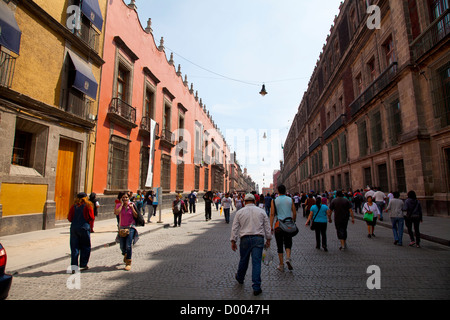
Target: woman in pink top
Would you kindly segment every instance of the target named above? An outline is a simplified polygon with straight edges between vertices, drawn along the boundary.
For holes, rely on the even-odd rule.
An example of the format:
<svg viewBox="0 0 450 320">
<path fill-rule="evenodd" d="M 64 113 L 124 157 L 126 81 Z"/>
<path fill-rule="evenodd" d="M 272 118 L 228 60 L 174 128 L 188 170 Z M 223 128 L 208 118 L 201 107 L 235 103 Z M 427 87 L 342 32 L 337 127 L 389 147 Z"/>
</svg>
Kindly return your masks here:
<svg viewBox="0 0 450 320">
<path fill-rule="evenodd" d="M 125 270 L 130 271 L 131 269 L 132 245 L 137 241 L 138 235 L 137 231 L 135 227 L 135 219 L 137 216 L 137 212 L 135 208 L 133 203 L 129 201 L 129 197 L 127 193 L 124 193 L 121 198 L 121 201 L 117 203 L 114 211 L 115 215 L 119 217 L 119 229 L 124 229 L 129 230 L 129 234 L 123 237 L 119 237 L 120 241 L 120 246 L 122 253 L 124 257 L 124 261 L 126 265 Z"/>
</svg>

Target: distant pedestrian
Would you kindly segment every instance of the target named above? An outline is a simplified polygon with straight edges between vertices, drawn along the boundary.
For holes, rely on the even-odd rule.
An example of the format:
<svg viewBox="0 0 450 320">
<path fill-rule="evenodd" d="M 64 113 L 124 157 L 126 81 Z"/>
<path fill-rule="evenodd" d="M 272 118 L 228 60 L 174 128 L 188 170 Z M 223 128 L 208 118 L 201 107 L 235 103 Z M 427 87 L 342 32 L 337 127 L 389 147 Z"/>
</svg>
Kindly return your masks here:
<svg viewBox="0 0 450 320">
<path fill-rule="evenodd" d="M 369 195 L 367 198 L 367 202 L 363 205 L 363 214 L 369 213 L 373 213 L 373 217 L 372 221 L 366 221 L 368 232 L 368 238 L 370 238 L 375 237 L 374 230 L 377 223 L 377 220 L 380 215 L 379 210 L 379 208 L 377 204 L 373 202 L 373 197 Z"/>
<path fill-rule="evenodd" d="M 305 210 L 303 214 L 304 217 L 308 217 L 310 213 L 310 210 L 311 206 L 315 204 L 314 194 L 310 193 L 307 198 L 305 202 Z"/>
<path fill-rule="evenodd" d="M 423 221 L 422 214 L 422 208 L 420 203 L 417 198 L 415 191 L 410 190 L 407 195 L 408 197 L 404 204 L 403 211 L 406 211 L 405 222 L 411 242 L 410 242 L 409 246 L 415 246 L 420 249 L 420 225 Z M 412 231 L 414 226 L 414 232 Z"/>
<path fill-rule="evenodd" d="M 285 249 L 286 255 L 286 264 L 289 270 L 293 270 L 291 258 L 292 240 L 292 236 L 277 226 L 279 220 L 284 220 L 287 218 L 291 218 L 296 222 L 296 210 L 295 205 L 291 197 L 286 196 L 286 187 L 283 185 L 278 186 L 278 191 L 279 195 L 272 203 L 270 221 L 270 225 L 275 234 L 275 237 L 277 245 L 277 249 L 279 260 L 279 266 L 276 268 L 280 271 L 284 271 L 284 260 L 283 255 Z"/>
<path fill-rule="evenodd" d="M 240 258 L 238 270 L 235 276 L 236 280 L 241 284 L 243 284 L 248 267 L 250 258 L 252 259 L 252 286 L 255 297 L 262 293 L 261 284 L 261 270 L 262 256 L 264 247 L 269 248 L 272 235 L 268 217 L 262 209 L 258 208 L 255 204 L 255 197 L 251 194 L 247 194 L 244 199 L 246 202 L 246 206 L 237 212 L 233 222 L 231 234 L 231 247 L 234 252 L 238 249 L 237 245 L 238 237 L 240 240 Z M 264 238 L 266 238 L 266 242 L 264 244 Z"/>
<path fill-rule="evenodd" d="M 121 202 L 117 204 L 114 212 L 119 218 L 119 234 L 120 248 L 126 265 L 124 270 L 128 271 L 131 270 L 132 254 L 132 245 L 136 243 L 138 239 L 138 233 L 136 229 L 136 224 L 135 219 L 138 215 L 133 204 L 129 201 L 129 197 L 127 193 L 124 193 L 121 199 Z"/>
<path fill-rule="evenodd" d="M 327 205 L 322 203 L 322 198 L 317 196 L 316 200 L 316 204 L 310 208 L 310 214 L 304 226 L 308 226 L 311 220 L 311 224 L 314 224 L 314 228 L 316 239 L 316 249 L 320 249 L 320 245 L 322 242 L 322 247 L 325 252 L 329 251 L 327 250 L 327 234 L 326 236 L 327 229 L 327 222 L 330 221 L 331 213 Z"/>
<path fill-rule="evenodd" d="M 154 191 L 150 190 L 145 194 L 145 202 L 147 206 L 148 212 L 147 223 L 151 223 L 151 217 L 152 217 L 154 212 L 153 201 L 153 196 L 154 198 L 153 192 Z"/>
<path fill-rule="evenodd" d="M 213 195 L 212 191 L 208 191 L 204 196 L 203 194 L 203 198 L 205 202 L 205 220 L 207 221 L 211 220 L 211 218 L 212 212 L 211 214 L 213 199 Z"/>
<path fill-rule="evenodd" d="M 361 215 L 362 211 L 362 204 L 364 199 L 359 189 L 357 189 L 353 196 L 353 200 L 355 213 L 358 213 L 358 211 Z"/>
<path fill-rule="evenodd" d="M 181 194 L 177 194 L 175 199 L 172 204 L 172 210 L 174 217 L 174 223 L 173 227 L 181 227 L 181 223 L 183 211 L 184 211 L 185 207 L 184 201 L 182 200 L 182 196 Z"/>
<path fill-rule="evenodd" d="M 89 197 L 89 201 L 93 204 L 94 216 L 97 217 L 98 215 L 98 209 L 100 206 L 98 199 L 96 197 L 96 193 L 91 193 Z M 92 232 L 94 231 L 92 230 L 91 230 Z"/>
<path fill-rule="evenodd" d="M 244 203 L 244 199 L 243 199 L 241 194 L 238 193 L 234 199 L 234 203 L 235 205 L 236 211 L 238 211 L 242 208 L 243 208 L 245 204 Z"/>
<path fill-rule="evenodd" d="M 197 198 L 196 194 L 193 189 L 189 195 L 188 194 L 189 206 L 189 213 L 195 213 L 196 211 L 196 206 Z"/>
<path fill-rule="evenodd" d="M 336 191 L 336 197 L 331 202 L 329 209 L 334 213 L 334 221 L 337 233 L 337 236 L 340 241 L 341 246 L 340 246 L 339 250 L 343 251 L 347 249 L 347 228 L 350 214 L 352 218 L 352 225 L 355 222 L 351 203 L 347 199 L 343 198 L 343 194 L 342 191 Z M 330 220 L 331 223 L 331 217 Z"/>
<path fill-rule="evenodd" d="M 69 210 L 68 219 L 71 223 L 70 232 L 71 264 L 73 273 L 77 270 L 73 269 L 80 266 L 80 270 L 87 270 L 91 251 L 91 239 L 90 232 L 93 228 L 94 220 L 95 218 L 92 203 L 89 201 L 86 193 L 83 192 L 78 194 L 73 205 Z"/>
<path fill-rule="evenodd" d="M 267 193 L 267 194 L 264 198 L 264 208 L 268 217 L 270 217 L 270 213 L 272 198 L 270 194 L 271 193 Z"/>
<path fill-rule="evenodd" d="M 233 210 L 233 206 L 231 197 L 230 197 L 229 193 L 226 193 L 224 197 L 221 200 L 221 206 L 222 206 L 225 218 L 225 222 L 228 224 L 230 221 L 230 209 Z"/>
<path fill-rule="evenodd" d="M 391 221 L 394 239 L 394 245 L 402 246 L 403 233 L 404 227 L 404 218 L 402 209 L 404 204 L 400 197 L 400 192 L 393 192 L 393 197 L 389 201 L 388 205 L 385 212 L 388 212 Z"/>
<path fill-rule="evenodd" d="M 144 200 L 145 196 L 146 195 L 142 194 L 141 190 L 137 190 L 137 193 L 135 197 L 135 202 L 137 210 L 138 213 L 142 213 L 142 209 L 144 208 Z M 145 208 L 144 210 L 144 215 L 145 213 Z"/>
<path fill-rule="evenodd" d="M 386 194 L 379 189 L 381 188 L 376 188 L 376 190 L 373 196 L 373 200 L 376 204 L 378 208 L 378 211 L 380 215 L 379 217 L 380 221 L 383 221 L 383 215 L 382 213 L 385 207 L 386 201 L 389 198 L 385 195 Z"/>
</svg>

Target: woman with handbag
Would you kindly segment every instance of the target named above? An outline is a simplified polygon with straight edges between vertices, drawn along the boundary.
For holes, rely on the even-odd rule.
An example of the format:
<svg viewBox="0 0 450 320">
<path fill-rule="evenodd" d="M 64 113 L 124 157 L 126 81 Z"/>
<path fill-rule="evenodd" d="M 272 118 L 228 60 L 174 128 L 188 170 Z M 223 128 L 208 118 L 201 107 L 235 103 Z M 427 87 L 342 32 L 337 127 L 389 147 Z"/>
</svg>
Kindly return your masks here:
<svg viewBox="0 0 450 320">
<path fill-rule="evenodd" d="M 132 249 L 132 245 L 137 242 L 138 236 L 137 231 L 135 227 L 136 223 L 135 220 L 138 215 L 135 209 L 133 203 L 129 202 L 129 197 L 127 193 L 124 193 L 121 198 L 114 211 L 115 215 L 119 217 L 119 234 L 120 248 L 126 265 L 125 270 L 127 271 L 131 270 Z"/>
<path fill-rule="evenodd" d="M 330 221 L 331 213 L 327 205 L 322 203 L 322 198 L 317 196 L 315 205 L 311 206 L 310 213 L 306 222 L 304 226 L 308 226 L 311 220 L 311 230 L 315 231 L 316 241 L 316 249 L 320 249 L 321 235 L 322 237 L 322 247 L 326 253 L 327 251 L 327 239 L 326 235 L 327 227 L 327 222 Z"/>
<path fill-rule="evenodd" d="M 296 211 L 294 201 L 290 197 L 286 196 L 286 188 L 283 184 L 278 187 L 279 196 L 272 202 L 271 210 L 270 223 L 272 230 L 275 234 L 275 237 L 277 245 L 277 249 L 279 260 L 279 266 L 276 268 L 280 271 L 284 272 L 283 246 L 286 252 L 286 264 L 289 270 L 293 270 L 291 259 L 292 239 L 292 235 L 282 230 L 279 226 L 279 221 L 282 221 L 290 217 L 295 223 L 296 219 Z M 274 226 L 275 218 L 275 216 L 277 220 Z"/>
<path fill-rule="evenodd" d="M 368 229 L 368 238 L 370 238 L 375 237 L 374 233 L 374 229 L 376 225 L 377 219 L 377 217 L 381 215 L 380 214 L 377 204 L 373 202 L 373 198 L 370 194 L 367 198 L 367 202 L 364 204 L 363 209 L 364 221 L 365 219 Z"/>
</svg>

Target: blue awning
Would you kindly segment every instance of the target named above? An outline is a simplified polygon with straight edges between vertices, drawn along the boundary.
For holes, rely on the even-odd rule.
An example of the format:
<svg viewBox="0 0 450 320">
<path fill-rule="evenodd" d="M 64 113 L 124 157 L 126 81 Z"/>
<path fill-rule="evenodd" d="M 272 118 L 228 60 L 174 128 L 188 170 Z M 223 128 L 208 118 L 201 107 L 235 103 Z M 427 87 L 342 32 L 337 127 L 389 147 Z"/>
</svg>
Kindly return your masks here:
<svg viewBox="0 0 450 320">
<path fill-rule="evenodd" d="M 83 93 L 87 95 L 96 101 L 97 95 L 98 84 L 93 74 L 90 66 L 84 61 L 75 54 L 70 52 L 69 51 L 69 55 L 74 65 L 76 71 L 75 78 L 74 82 L 72 86 Z"/>
<path fill-rule="evenodd" d="M 0 46 L 3 46 L 17 54 L 20 52 L 21 31 L 18 25 L 13 12 L 4 1 L 0 1 Z"/>
<path fill-rule="evenodd" d="M 95 27 L 101 31 L 102 31 L 103 21 L 103 19 L 98 0 L 83 0 L 81 6 L 81 10 L 84 15 L 92 22 Z"/>
</svg>

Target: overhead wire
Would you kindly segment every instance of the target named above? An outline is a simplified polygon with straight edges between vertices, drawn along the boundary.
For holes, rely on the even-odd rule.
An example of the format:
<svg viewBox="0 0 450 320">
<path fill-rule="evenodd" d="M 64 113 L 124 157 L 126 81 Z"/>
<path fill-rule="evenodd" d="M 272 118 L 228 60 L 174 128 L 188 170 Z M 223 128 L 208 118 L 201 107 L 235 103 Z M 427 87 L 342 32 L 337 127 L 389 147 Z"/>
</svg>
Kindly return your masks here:
<svg viewBox="0 0 450 320">
<path fill-rule="evenodd" d="M 205 71 L 220 77 L 228 80 L 250 85 L 255 86 L 260 86 L 262 82 L 266 84 L 271 83 L 275 83 L 293 81 L 297 80 L 308 79 L 308 77 L 299 77 L 284 79 L 268 81 L 254 81 L 244 80 L 238 79 L 224 75 L 204 67 L 186 58 L 170 48 L 166 46 L 165 47 L 169 50 L 175 55 L 179 57 L 197 67 Z"/>
</svg>

